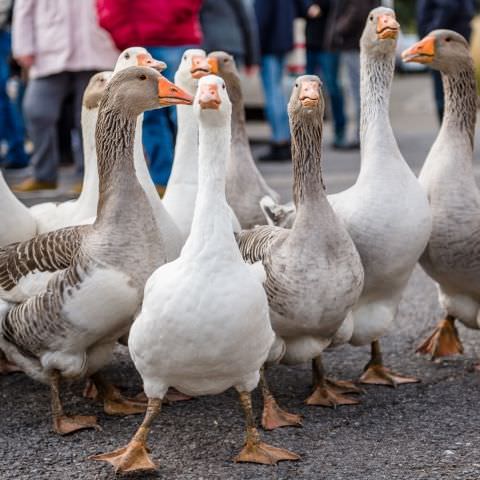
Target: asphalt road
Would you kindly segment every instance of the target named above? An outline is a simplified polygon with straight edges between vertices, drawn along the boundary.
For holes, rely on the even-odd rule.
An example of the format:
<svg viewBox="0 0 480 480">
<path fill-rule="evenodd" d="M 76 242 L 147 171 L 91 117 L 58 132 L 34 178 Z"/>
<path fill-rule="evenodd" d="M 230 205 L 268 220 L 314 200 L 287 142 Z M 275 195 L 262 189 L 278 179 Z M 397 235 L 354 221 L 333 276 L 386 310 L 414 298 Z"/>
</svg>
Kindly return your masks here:
<svg viewBox="0 0 480 480">
<path fill-rule="evenodd" d="M 304 427 L 284 429 L 261 434 L 266 442 L 292 450 L 302 456 L 298 463 L 281 463 L 275 467 L 232 463 L 243 442 L 243 419 L 235 392 L 230 391 L 218 396 L 201 398 L 165 407 L 152 430 L 149 443 L 154 460 L 160 463 L 159 473 L 132 475 L 126 478 L 147 479 L 243 479 L 390 480 L 448 479 L 477 480 L 480 476 L 480 417 L 477 412 L 480 383 L 480 373 L 473 368 L 478 356 L 479 333 L 459 328 L 465 347 L 464 356 L 435 363 L 414 355 L 415 347 L 440 317 L 435 285 L 417 268 L 408 286 L 392 331 L 382 342 L 386 364 L 399 372 L 420 377 L 422 382 L 396 389 L 368 386 L 360 397 L 361 405 L 330 409 L 305 406 L 303 402 L 310 392 L 310 372 L 308 364 L 294 368 L 276 367 L 269 372 L 270 383 L 281 405 L 304 416 Z M 97 414 L 103 431 L 84 431 L 62 439 L 50 431 L 49 388 L 19 374 L 0 378 L 0 480 L 28 480 L 107 479 L 115 478 L 109 465 L 85 460 L 87 456 L 120 447 L 128 441 L 142 419 L 138 416 L 121 418 L 105 416 L 99 405 L 81 398 L 81 385 L 64 386 L 63 396 L 67 412 Z M 401 77 L 396 80 L 392 102 L 393 124 L 402 150 L 414 170 L 418 170 L 435 135 L 436 127 L 432 112 L 428 79 L 424 77 Z M 325 149 L 324 170 L 328 190 L 334 192 L 346 187 L 354 181 L 359 165 L 358 153 L 339 153 L 330 151 Z M 368 349 L 345 346 L 325 354 L 325 364 L 334 377 L 346 379 L 357 379 L 369 357 Z M 115 361 L 105 372 L 130 395 L 141 390 L 141 382 L 124 349 L 119 348 Z M 289 164 L 272 163 L 261 167 L 268 181 L 288 199 L 291 181 Z M 265 133 L 264 125 L 250 125 L 252 137 L 261 138 Z M 254 402 L 257 414 L 261 411 L 259 395 L 255 393 Z M 34 203 L 40 200 L 32 196 L 25 201 Z M 54 193 L 61 199 L 65 192 Z"/>
</svg>

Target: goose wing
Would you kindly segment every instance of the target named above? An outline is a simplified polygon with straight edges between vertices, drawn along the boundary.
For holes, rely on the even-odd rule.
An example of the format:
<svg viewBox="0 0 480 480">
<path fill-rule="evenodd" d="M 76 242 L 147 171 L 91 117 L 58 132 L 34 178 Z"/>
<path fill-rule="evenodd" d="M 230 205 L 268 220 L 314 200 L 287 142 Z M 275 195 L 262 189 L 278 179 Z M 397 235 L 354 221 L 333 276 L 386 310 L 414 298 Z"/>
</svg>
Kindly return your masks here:
<svg viewBox="0 0 480 480">
<path fill-rule="evenodd" d="M 0 299 L 12 302 L 21 302 L 43 290 L 54 273 L 65 269 L 70 266 L 73 258 L 78 251 L 85 233 L 91 226 L 74 226 L 39 235 L 28 241 L 12 244 L 0 249 Z"/>
<path fill-rule="evenodd" d="M 249 263 L 253 263 L 265 260 L 272 246 L 279 238 L 281 236 L 285 234 L 285 229 L 278 227 L 268 225 L 264 226 L 258 226 L 252 229 L 239 232 L 236 237 L 241 253 L 245 261 Z"/>
</svg>

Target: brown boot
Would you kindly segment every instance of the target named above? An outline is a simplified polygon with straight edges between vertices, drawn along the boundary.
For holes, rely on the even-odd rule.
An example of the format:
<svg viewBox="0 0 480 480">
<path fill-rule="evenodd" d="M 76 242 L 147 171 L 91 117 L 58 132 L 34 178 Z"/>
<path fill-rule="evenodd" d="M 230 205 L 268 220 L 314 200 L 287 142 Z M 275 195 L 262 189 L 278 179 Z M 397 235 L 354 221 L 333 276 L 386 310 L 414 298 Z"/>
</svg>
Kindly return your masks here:
<svg viewBox="0 0 480 480">
<path fill-rule="evenodd" d="M 56 182 L 41 181 L 32 177 L 26 179 L 20 183 L 13 186 L 12 189 L 13 191 L 18 193 L 31 192 L 39 190 L 53 190 L 57 188 Z"/>
<path fill-rule="evenodd" d="M 164 195 L 166 190 L 166 187 L 162 185 L 156 184 L 158 185 L 155 185 L 157 191 L 161 199 Z"/>
</svg>

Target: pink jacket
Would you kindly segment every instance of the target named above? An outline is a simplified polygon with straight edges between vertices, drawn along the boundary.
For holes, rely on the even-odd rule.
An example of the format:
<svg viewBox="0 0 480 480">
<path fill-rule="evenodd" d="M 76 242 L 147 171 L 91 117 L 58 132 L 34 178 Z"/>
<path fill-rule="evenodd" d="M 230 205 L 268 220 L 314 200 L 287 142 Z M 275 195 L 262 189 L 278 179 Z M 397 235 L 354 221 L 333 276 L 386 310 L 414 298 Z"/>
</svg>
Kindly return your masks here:
<svg viewBox="0 0 480 480">
<path fill-rule="evenodd" d="M 16 0 L 14 5 L 13 26 L 13 44 L 12 48 L 14 56 L 35 55 L 35 61 L 30 71 L 30 78 L 42 77 L 66 71 L 103 70 L 112 70 L 119 53 L 109 34 L 98 25 L 95 0 Z"/>
<path fill-rule="evenodd" d="M 97 0 L 97 8 L 101 26 L 110 32 L 118 48 L 123 49 L 134 45 L 162 47 L 166 46 L 189 46 L 200 45 L 202 38 L 199 17 L 199 13 L 201 5 L 201 0 Z"/>
</svg>

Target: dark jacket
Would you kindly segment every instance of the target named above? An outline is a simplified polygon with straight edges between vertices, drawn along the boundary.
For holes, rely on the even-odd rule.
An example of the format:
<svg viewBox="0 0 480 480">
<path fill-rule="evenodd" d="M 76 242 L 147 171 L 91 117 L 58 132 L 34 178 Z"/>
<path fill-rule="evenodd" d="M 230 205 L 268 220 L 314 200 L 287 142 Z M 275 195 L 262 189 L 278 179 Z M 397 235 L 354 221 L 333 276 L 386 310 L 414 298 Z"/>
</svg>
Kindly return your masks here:
<svg viewBox="0 0 480 480">
<path fill-rule="evenodd" d="M 208 52 L 221 50 L 231 54 L 238 58 L 242 58 L 247 66 L 255 65 L 259 63 L 259 54 L 258 35 L 254 13 L 245 0 L 204 0 L 202 6 L 200 13 L 200 18 L 203 34 L 203 48 Z"/>
<path fill-rule="evenodd" d="M 344 50 L 359 50 L 359 43 L 369 12 L 381 4 L 380 0 L 331 0 L 331 13 L 329 17 L 326 38 L 326 48 L 333 51 Z"/>
<path fill-rule="evenodd" d="M 255 0 L 255 11 L 258 27 L 261 54 L 285 54 L 293 49 L 293 22 L 296 17 L 305 17 L 308 7 L 312 3 L 312 0 Z"/>
<path fill-rule="evenodd" d="M 432 31 L 440 28 L 453 30 L 459 33 L 469 40 L 471 32 L 470 23 L 475 13 L 475 0 L 417 0 L 417 16 L 418 30 L 420 37 L 423 37 Z"/>
<path fill-rule="evenodd" d="M 321 9 L 322 13 L 318 18 L 306 18 L 306 48 L 309 50 L 314 50 L 319 51 L 325 49 L 325 36 L 327 31 L 328 19 L 330 12 L 330 0 L 315 0 L 313 3 L 318 5 Z"/>
</svg>

